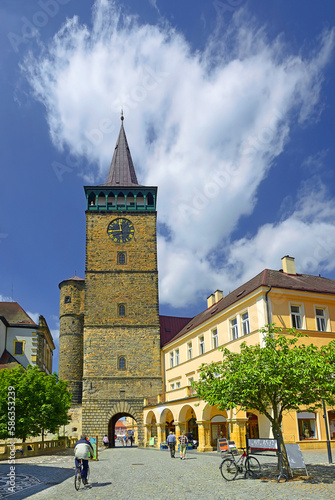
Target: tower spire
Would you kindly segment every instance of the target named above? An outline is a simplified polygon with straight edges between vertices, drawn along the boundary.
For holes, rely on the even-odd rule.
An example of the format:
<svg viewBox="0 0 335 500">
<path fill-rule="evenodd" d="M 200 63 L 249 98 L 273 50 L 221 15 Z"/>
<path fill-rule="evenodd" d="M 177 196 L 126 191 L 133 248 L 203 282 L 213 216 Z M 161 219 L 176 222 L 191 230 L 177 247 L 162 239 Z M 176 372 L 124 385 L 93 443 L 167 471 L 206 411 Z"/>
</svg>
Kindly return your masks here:
<svg viewBox="0 0 335 500">
<path fill-rule="evenodd" d="M 131 186 L 138 185 L 137 177 L 133 163 L 125 132 L 123 124 L 124 119 L 123 110 L 121 108 L 121 125 L 113 156 L 108 175 L 105 185 L 110 186 Z"/>
</svg>

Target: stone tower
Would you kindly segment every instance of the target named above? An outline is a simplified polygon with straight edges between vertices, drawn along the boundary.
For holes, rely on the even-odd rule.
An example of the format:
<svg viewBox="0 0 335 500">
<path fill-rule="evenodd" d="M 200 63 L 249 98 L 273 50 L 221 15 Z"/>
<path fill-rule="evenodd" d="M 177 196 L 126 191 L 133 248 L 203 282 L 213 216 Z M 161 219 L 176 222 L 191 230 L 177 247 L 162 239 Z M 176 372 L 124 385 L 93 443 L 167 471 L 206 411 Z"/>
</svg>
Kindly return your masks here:
<svg viewBox="0 0 335 500">
<path fill-rule="evenodd" d="M 72 278 L 62 281 L 59 285 L 60 291 L 60 324 L 59 347 L 59 377 L 69 382 L 69 389 L 73 395 L 72 401 L 72 405 L 76 405 L 81 404 L 82 398 L 83 353 L 83 335 L 84 313 L 84 288 L 85 280 L 74 275 Z"/>
<path fill-rule="evenodd" d="M 84 315 L 82 424 L 83 432 L 91 436 L 108 434 L 113 446 L 115 422 L 122 416 L 131 416 L 136 420 L 138 427 L 138 441 L 140 446 L 144 442 L 143 399 L 162 392 L 162 383 L 160 357 L 160 342 L 156 232 L 156 202 L 157 188 L 139 185 L 125 134 L 122 115 L 121 127 L 106 183 L 98 186 L 84 186 L 87 201 L 86 218 L 85 317 Z"/>
</svg>

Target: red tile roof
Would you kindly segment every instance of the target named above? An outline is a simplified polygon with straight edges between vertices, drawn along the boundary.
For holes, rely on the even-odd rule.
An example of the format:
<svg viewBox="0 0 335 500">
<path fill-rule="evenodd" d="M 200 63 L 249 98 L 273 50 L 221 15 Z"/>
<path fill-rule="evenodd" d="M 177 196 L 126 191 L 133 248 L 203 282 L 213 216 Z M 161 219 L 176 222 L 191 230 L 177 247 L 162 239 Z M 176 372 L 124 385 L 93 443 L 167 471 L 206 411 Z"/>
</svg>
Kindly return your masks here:
<svg viewBox="0 0 335 500">
<path fill-rule="evenodd" d="M 0 370 L 7 368 L 8 369 L 15 368 L 15 367 L 20 365 L 20 363 L 5 349 L 0 358 Z"/>
<path fill-rule="evenodd" d="M 80 276 L 74 275 L 73 277 L 66 279 L 61 282 L 60 282 L 58 286 L 60 287 L 61 284 L 66 282 L 67 281 L 72 281 L 85 282 L 85 279 L 78 277 Z"/>
<path fill-rule="evenodd" d="M 15 325 L 17 326 L 30 325 L 34 327 L 37 327 L 36 323 L 30 318 L 17 302 L 0 302 L 0 316 L 3 316 L 9 324 L 11 326 Z"/>
<path fill-rule="evenodd" d="M 335 294 L 335 281 L 324 277 L 301 274 L 294 275 L 285 273 L 281 270 L 279 271 L 266 269 L 242 285 L 209 308 L 200 313 L 193 318 L 174 336 L 162 343 L 162 346 L 181 337 L 194 328 L 207 321 L 233 304 L 257 289 L 262 286 L 266 286 L 274 288 L 326 294 Z"/>
<path fill-rule="evenodd" d="M 161 347 L 168 343 L 192 318 L 176 317 L 160 315 L 159 317 L 160 321 L 160 331 Z"/>
</svg>

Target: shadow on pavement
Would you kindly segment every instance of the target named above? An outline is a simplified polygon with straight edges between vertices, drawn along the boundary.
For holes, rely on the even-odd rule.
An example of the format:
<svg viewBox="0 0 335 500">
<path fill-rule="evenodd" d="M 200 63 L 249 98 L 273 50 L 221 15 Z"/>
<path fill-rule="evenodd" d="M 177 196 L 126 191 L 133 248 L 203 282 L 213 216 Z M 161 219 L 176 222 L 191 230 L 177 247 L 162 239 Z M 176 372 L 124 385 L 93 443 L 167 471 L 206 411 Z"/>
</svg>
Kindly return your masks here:
<svg viewBox="0 0 335 500">
<path fill-rule="evenodd" d="M 15 476 L 13 475 L 13 482 L 15 481 L 14 493 L 8 488 L 12 485 L 9 484 L 9 464 L 0 464 L 0 499 L 9 497 L 12 500 L 22 500 L 33 494 L 46 490 L 51 487 L 61 483 L 73 475 L 74 478 L 74 468 L 63 468 L 55 466 L 50 467 L 39 465 L 15 464 Z"/>
<path fill-rule="evenodd" d="M 303 469 L 293 469 L 293 480 L 290 476 L 289 481 L 300 481 L 304 483 L 311 484 L 333 484 L 335 480 L 335 464 L 326 465 L 320 464 L 306 464 L 307 469 L 309 477 L 306 476 L 306 471 Z M 262 481 L 274 481 L 278 476 L 277 468 L 275 464 L 261 464 L 261 471 L 258 476 L 258 479 L 262 479 Z"/>
</svg>

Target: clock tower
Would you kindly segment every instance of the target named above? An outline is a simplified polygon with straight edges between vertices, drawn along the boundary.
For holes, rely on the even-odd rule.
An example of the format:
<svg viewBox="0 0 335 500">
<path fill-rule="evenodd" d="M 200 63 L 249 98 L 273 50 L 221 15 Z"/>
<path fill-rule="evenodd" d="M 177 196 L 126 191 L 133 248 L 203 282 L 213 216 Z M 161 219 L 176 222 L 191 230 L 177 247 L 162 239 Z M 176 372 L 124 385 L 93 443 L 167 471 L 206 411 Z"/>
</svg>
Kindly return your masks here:
<svg viewBox="0 0 335 500">
<path fill-rule="evenodd" d="M 156 216 L 157 187 L 145 187 L 138 183 L 124 128 L 122 115 L 120 130 L 106 183 L 102 185 L 84 187 L 87 201 L 86 218 L 85 310 L 83 332 L 82 425 L 83 432 L 92 436 L 109 434 L 110 442 L 114 444 L 114 425 L 121 416 L 131 416 L 137 422 L 139 446 L 144 442 L 143 399 L 162 392 L 162 383 L 160 359 L 160 340 L 157 255 Z"/>
</svg>

